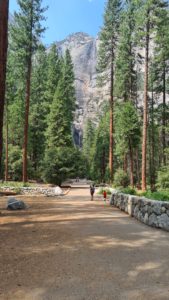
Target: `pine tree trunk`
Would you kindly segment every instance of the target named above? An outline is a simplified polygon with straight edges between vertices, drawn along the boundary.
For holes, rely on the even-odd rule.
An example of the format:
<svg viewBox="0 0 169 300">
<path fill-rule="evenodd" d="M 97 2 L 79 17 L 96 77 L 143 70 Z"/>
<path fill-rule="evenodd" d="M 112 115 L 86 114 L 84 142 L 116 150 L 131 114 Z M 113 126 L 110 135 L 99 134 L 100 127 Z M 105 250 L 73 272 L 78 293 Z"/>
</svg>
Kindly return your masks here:
<svg viewBox="0 0 169 300">
<path fill-rule="evenodd" d="M 163 157 L 163 164 L 165 167 L 166 163 L 166 157 L 165 153 L 166 143 L 166 134 L 165 130 L 166 122 L 166 75 L 165 64 L 164 62 L 163 77 L 163 104 L 162 121 L 162 141 Z"/>
<path fill-rule="evenodd" d="M 7 53 L 8 39 L 8 14 L 9 0 L 1 0 L 0 3 L 0 171 L 1 169 L 2 158 L 3 140 L 3 118 L 4 114 L 5 96 L 5 90 L 6 70 Z"/>
<path fill-rule="evenodd" d="M 106 167 L 105 157 L 106 158 L 105 152 L 105 148 L 103 148 L 102 157 L 102 182 L 105 182 L 105 179 Z"/>
<path fill-rule="evenodd" d="M 145 56 L 145 70 L 144 89 L 144 95 L 143 114 L 143 129 L 142 148 L 142 191 L 145 191 L 147 187 L 146 182 L 146 161 L 147 157 L 146 153 L 147 149 L 147 113 L 148 95 L 148 72 L 149 66 L 148 68 L 149 60 L 149 33 L 150 29 L 149 18 L 149 11 L 148 9 L 147 16 L 146 33 L 146 37 Z"/>
<path fill-rule="evenodd" d="M 130 184 L 133 189 L 134 187 L 134 175 L 133 172 L 134 174 L 133 169 L 133 151 L 130 139 L 129 140 L 129 146 L 130 160 Z"/>
<path fill-rule="evenodd" d="M 129 13 L 130 19 L 129 25 L 130 27 L 130 49 L 129 53 L 130 57 L 130 99 L 132 102 L 136 104 L 137 102 L 137 93 L 135 83 L 138 81 L 134 77 L 138 75 L 133 76 L 133 72 L 135 68 L 135 63 L 134 58 L 133 60 L 135 49 L 134 51 L 133 36 L 133 25 L 134 27 L 133 18 L 134 10 L 132 7 L 130 10 L 130 15 Z M 128 4 L 132 6 L 132 3 L 128 2 L 130 3 Z"/>
<path fill-rule="evenodd" d="M 6 152 L 5 167 L 5 181 L 8 181 L 8 103 L 6 99 Z"/>
<path fill-rule="evenodd" d="M 162 154 L 161 143 L 162 143 L 161 138 L 161 134 L 159 131 L 158 138 L 158 145 L 160 145 L 159 148 L 158 161 L 159 167 L 161 167 L 163 162 L 162 161 L 162 156 L 163 152 Z M 161 123 L 157 125 L 160 127 L 161 125 Z"/>
<path fill-rule="evenodd" d="M 110 177 L 111 182 L 113 179 L 113 108 L 111 104 L 110 111 L 110 129 L 109 144 L 109 161 Z"/>
<path fill-rule="evenodd" d="M 137 180 L 137 188 L 140 189 L 141 188 L 140 179 L 140 171 L 139 156 L 139 151 L 137 147 L 136 152 L 136 166 Z"/>
<path fill-rule="evenodd" d="M 113 62 L 114 58 L 114 54 L 112 49 L 112 58 L 111 69 L 111 73 L 110 94 L 110 123 L 109 140 L 109 163 L 110 177 L 110 181 L 113 181 L 113 148 L 113 134 L 114 116 L 114 64 Z"/>
<path fill-rule="evenodd" d="M 26 89 L 25 108 L 25 116 L 24 135 L 23 154 L 23 182 L 27 182 L 28 178 L 27 173 L 27 154 L 28 138 L 29 120 L 29 115 L 30 97 L 31 79 L 32 61 L 32 39 L 33 31 L 32 33 L 33 27 L 33 1 L 35 0 L 32 0 L 31 3 L 31 12 L 30 31 L 31 29 L 30 36 L 30 43 L 29 54 L 27 62 L 27 72 Z"/>
<path fill-rule="evenodd" d="M 130 55 L 129 53 L 130 57 L 130 99 L 132 102 L 134 97 L 133 96 L 133 75 L 132 77 L 133 70 L 132 59 L 131 61 L 132 53 L 132 44 L 130 41 L 130 47 L 129 45 L 130 49 Z M 131 25 L 130 27 L 130 31 L 131 33 Z M 133 35 L 132 34 L 132 33 L 129 34 Z"/>
<path fill-rule="evenodd" d="M 123 170 L 127 173 L 128 162 L 127 155 L 126 153 L 124 156 L 123 166 Z"/>
<path fill-rule="evenodd" d="M 154 100 L 153 85 L 152 87 L 152 93 L 151 110 L 151 139 L 150 150 L 151 162 L 151 166 L 150 179 L 151 191 L 154 191 L 155 189 L 155 171 L 156 173 L 155 166 L 155 138 L 154 134 L 155 136 L 154 127 Z"/>
<path fill-rule="evenodd" d="M 23 182 L 27 182 L 28 179 L 27 174 L 27 155 L 28 137 L 29 119 L 29 115 L 30 97 L 30 92 L 31 74 L 31 65 L 32 65 L 31 61 L 31 57 L 29 58 L 28 67 L 27 75 L 26 88 L 26 99 L 25 116 L 24 134 L 23 155 Z"/>
</svg>

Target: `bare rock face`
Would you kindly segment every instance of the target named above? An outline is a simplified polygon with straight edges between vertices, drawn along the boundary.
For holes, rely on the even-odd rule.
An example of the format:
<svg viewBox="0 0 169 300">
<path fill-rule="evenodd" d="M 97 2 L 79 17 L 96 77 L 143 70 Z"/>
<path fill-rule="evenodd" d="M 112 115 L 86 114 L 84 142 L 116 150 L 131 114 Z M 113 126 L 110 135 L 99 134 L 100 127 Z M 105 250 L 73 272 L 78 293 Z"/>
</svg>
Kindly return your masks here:
<svg viewBox="0 0 169 300">
<path fill-rule="evenodd" d="M 87 120 L 88 119 L 92 120 L 97 126 L 101 109 L 103 103 L 108 102 L 109 94 L 109 79 L 106 85 L 99 89 L 96 82 L 97 74 L 96 69 L 97 59 L 99 44 L 99 38 L 94 38 L 85 33 L 79 32 L 74 34 L 70 35 L 64 40 L 56 43 L 59 51 L 63 56 L 67 48 L 70 50 L 71 55 L 74 66 L 77 107 L 74 118 L 73 133 L 75 144 L 81 147 L 82 145 L 82 139 L 84 126 Z M 143 105 L 143 100 L 144 96 L 143 87 L 139 90 L 137 96 L 137 105 L 141 108 Z M 138 63 L 137 68 L 144 79 L 144 63 L 142 64 Z M 144 58 L 144 49 L 139 48 L 135 50 Z M 162 103 L 162 94 L 159 94 L 156 101 L 158 103 Z M 154 53 L 153 52 L 153 42 L 151 42 L 150 49 L 150 54 Z M 166 94 L 166 102 L 169 103 L 169 96 Z"/>
<path fill-rule="evenodd" d="M 96 84 L 96 69 L 98 46 L 99 42 L 97 38 L 93 38 L 87 34 L 80 32 L 68 36 L 64 41 L 57 42 L 57 46 L 60 53 L 64 55 L 66 48 L 70 50 L 71 55 L 74 66 L 75 80 L 76 95 L 77 103 L 76 102 L 77 108 L 75 113 L 73 133 L 74 139 L 76 145 L 81 146 L 82 144 L 82 138 L 84 125 L 87 119 L 92 119 L 93 123 L 97 123 L 98 114 L 100 105 L 103 101 L 104 94 L 106 94 L 107 87 L 101 89 L 100 91 Z"/>
</svg>

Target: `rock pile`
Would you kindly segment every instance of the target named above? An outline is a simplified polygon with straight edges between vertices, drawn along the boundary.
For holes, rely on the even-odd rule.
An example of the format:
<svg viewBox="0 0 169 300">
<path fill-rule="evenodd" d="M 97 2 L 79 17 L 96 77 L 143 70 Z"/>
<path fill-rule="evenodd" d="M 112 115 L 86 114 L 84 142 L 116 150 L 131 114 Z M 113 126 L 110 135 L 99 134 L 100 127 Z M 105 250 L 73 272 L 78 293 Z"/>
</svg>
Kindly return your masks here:
<svg viewBox="0 0 169 300">
<path fill-rule="evenodd" d="M 151 200 L 143 197 L 133 196 L 121 193 L 113 192 L 111 198 L 111 205 L 113 205 L 124 211 L 129 214 L 129 215 L 134 217 L 140 221 L 150 226 L 164 229 L 168 231 L 169 231 L 169 202 Z"/>
<path fill-rule="evenodd" d="M 21 193 L 26 194 L 42 194 L 46 196 L 50 196 L 51 197 L 63 195 L 63 192 L 61 188 L 60 187 L 48 188 L 34 187 L 36 188 L 30 187 L 25 187 L 21 188 Z"/>
<path fill-rule="evenodd" d="M 52 197 L 56 196 L 60 196 L 63 195 L 63 192 L 61 188 L 57 186 L 57 187 L 50 188 L 38 187 L 25 187 L 19 188 L 20 194 L 24 194 L 33 195 L 43 194 L 43 195 Z M 14 187 L 7 187 L 7 186 L 2 188 L 3 191 L 14 191 L 17 189 Z"/>
</svg>

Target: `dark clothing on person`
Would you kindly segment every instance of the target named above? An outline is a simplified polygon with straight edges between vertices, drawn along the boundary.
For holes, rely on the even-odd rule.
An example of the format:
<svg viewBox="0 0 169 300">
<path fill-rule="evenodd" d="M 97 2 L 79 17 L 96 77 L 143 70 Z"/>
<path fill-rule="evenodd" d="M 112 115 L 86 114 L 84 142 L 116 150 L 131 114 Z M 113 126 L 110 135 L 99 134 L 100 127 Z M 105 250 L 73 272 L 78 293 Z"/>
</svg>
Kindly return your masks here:
<svg viewBox="0 0 169 300">
<path fill-rule="evenodd" d="M 90 188 L 91 200 L 93 200 L 93 196 L 95 191 L 95 189 L 94 185 L 91 185 Z"/>
</svg>

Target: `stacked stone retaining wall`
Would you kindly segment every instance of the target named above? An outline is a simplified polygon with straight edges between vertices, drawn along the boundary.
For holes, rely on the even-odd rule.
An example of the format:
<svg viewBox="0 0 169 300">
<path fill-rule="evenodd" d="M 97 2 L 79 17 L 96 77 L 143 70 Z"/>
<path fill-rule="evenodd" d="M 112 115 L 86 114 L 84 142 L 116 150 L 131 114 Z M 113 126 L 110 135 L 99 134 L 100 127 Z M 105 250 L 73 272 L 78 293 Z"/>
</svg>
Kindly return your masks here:
<svg viewBox="0 0 169 300">
<path fill-rule="evenodd" d="M 165 230 L 169 231 L 169 202 L 159 201 L 147 199 L 143 197 L 134 196 L 116 192 L 113 192 L 111 198 L 111 205 L 112 205 L 127 213 L 131 216 L 146 224 L 147 225 L 154 227 L 161 228 Z"/>
<path fill-rule="evenodd" d="M 36 195 L 42 194 L 46 196 L 58 196 L 63 195 L 63 192 L 61 188 L 56 186 L 57 187 L 51 188 L 34 187 L 24 187 L 18 188 L 18 195 L 19 194 L 32 195 Z M 1 188 L 2 191 L 13 192 L 15 192 L 17 189 L 16 187 L 10 187 L 6 186 Z"/>
</svg>

